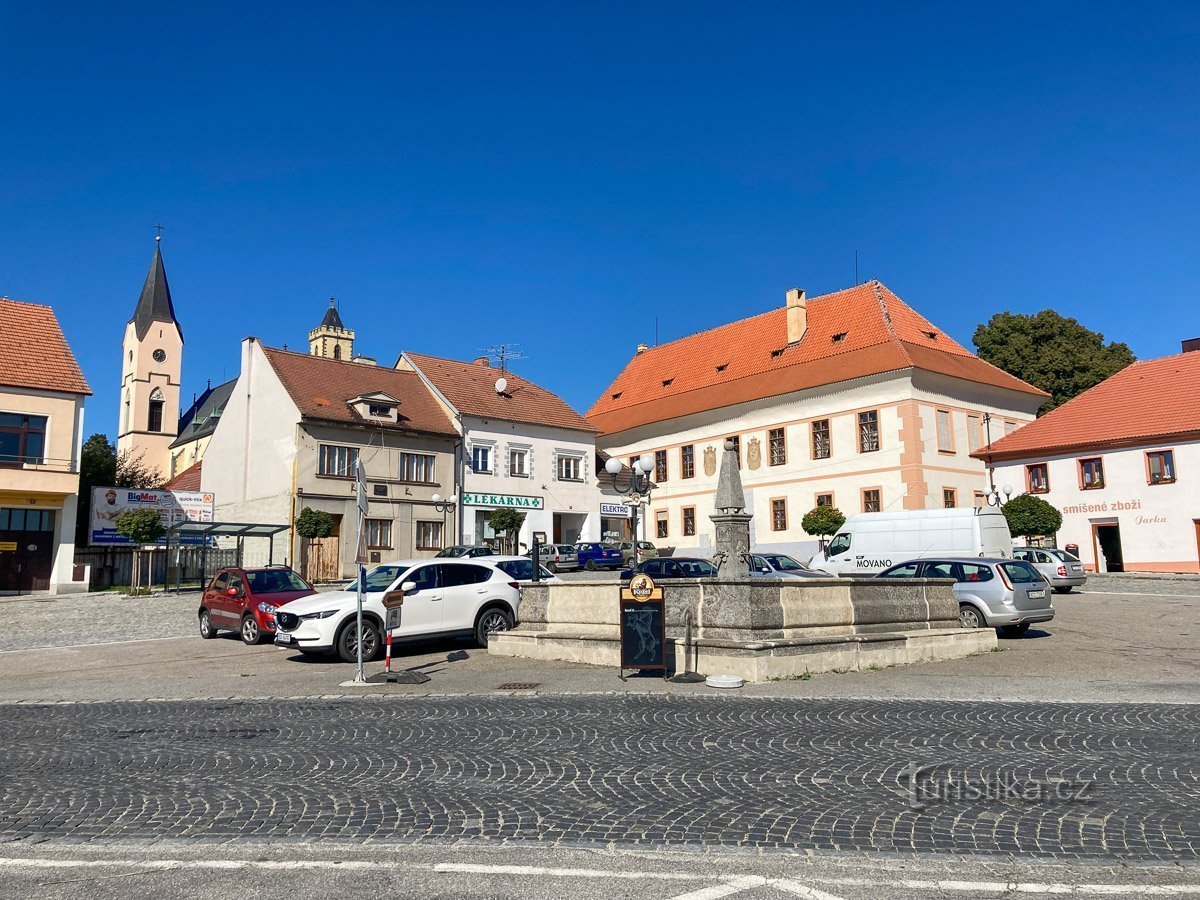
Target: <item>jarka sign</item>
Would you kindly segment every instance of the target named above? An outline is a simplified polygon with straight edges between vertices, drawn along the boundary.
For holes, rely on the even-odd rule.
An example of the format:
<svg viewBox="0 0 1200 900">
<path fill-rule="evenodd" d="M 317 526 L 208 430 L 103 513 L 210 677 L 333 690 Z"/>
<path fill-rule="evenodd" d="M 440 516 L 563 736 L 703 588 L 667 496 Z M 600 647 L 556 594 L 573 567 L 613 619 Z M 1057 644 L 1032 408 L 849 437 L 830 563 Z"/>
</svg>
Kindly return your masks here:
<svg viewBox="0 0 1200 900">
<path fill-rule="evenodd" d="M 544 501 L 542 497 L 480 493 L 463 493 L 462 503 L 466 506 L 495 507 L 504 507 L 534 510 L 540 510 L 544 508 Z"/>
</svg>

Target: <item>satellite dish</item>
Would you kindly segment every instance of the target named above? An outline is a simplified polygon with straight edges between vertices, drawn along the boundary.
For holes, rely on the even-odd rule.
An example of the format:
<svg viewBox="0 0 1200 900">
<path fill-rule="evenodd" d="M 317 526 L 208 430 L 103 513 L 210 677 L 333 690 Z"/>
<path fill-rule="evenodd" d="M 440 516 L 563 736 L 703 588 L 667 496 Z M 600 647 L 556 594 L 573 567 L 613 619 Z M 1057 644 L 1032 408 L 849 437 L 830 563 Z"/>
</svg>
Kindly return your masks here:
<svg viewBox="0 0 1200 900">
<path fill-rule="evenodd" d="M 497 393 L 503 395 L 508 385 L 506 378 L 500 377 L 495 384 L 495 389 Z"/>
</svg>

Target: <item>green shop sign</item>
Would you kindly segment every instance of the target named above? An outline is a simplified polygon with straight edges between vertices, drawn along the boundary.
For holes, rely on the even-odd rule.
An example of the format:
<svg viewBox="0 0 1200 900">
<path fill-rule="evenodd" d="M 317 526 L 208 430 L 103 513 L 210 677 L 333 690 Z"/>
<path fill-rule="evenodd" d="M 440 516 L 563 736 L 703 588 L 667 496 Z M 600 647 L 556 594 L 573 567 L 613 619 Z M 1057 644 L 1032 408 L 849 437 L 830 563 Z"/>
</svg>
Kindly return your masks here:
<svg viewBox="0 0 1200 900">
<path fill-rule="evenodd" d="M 468 493 L 464 492 L 462 500 L 463 504 L 467 506 L 496 507 L 507 507 L 525 509 L 540 510 L 544 508 L 544 502 L 542 497 L 480 493 Z"/>
</svg>

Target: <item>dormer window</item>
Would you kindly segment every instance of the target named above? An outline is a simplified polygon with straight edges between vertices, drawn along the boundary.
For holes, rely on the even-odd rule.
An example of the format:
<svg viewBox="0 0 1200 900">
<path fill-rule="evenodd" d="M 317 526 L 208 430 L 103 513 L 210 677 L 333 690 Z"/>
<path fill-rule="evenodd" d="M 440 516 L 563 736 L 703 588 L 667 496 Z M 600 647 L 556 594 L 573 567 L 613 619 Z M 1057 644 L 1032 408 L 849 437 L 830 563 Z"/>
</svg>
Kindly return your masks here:
<svg viewBox="0 0 1200 900">
<path fill-rule="evenodd" d="M 782 356 L 786 348 L 779 348 L 771 351 L 770 354 L 772 358 L 778 358 Z"/>
<path fill-rule="evenodd" d="M 936 340 L 938 336 L 938 332 L 930 330 L 931 331 L 923 331 L 922 333 L 931 340 Z"/>
<path fill-rule="evenodd" d="M 673 382 L 673 378 L 669 378 L 662 381 L 662 386 L 666 387 L 671 385 Z"/>
<path fill-rule="evenodd" d="M 848 332 L 840 332 L 833 335 L 831 339 L 833 343 L 839 343 L 843 341 L 847 336 Z"/>
<path fill-rule="evenodd" d="M 716 371 L 719 373 L 725 371 L 728 367 L 728 363 L 724 364 L 720 364 L 716 366 Z"/>
<path fill-rule="evenodd" d="M 377 418 L 391 418 L 393 415 L 393 408 L 389 406 L 378 404 L 368 404 L 368 415 Z"/>
<path fill-rule="evenodd" d="M 382 392 L 373 392 L 355 398 L 349 401 L 351 405 L 360 417 L 369 421 L 396 423 L 398 419 L 398 408 L 400 401 L 389 394 Z"/>
</svg>

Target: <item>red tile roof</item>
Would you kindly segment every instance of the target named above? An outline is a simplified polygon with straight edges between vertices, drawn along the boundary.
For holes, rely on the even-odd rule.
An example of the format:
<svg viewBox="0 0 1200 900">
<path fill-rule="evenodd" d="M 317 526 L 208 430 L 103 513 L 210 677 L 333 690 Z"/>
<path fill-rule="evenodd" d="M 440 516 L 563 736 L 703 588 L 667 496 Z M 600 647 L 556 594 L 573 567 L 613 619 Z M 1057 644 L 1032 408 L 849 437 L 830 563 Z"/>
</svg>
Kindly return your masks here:
<svg viewBox="0 0 1200 900">
<path fill-rule="evenodd" d="M 1200 435 L 1200 352 L 1194 351 L 1164 358 L 1134 363 L 1092 388 L 992 444 L 990 455 L 992 459 L 1009 459 L 1048 455 L 1080 449 L 1158 443 L 1169 438 Z M 980 449 L 974 455 L 985 459 L 990 452 Z"/>
<path fill-rule="evenodd" d="M 416 373 L 372 365 L 312 356 L 306 354 L 264 347 L 265 355 L 304 418 L 346 424 L 367 424 L 379 428 L 451 436 L 457 436 L 457 431 L 436 398 Z M 399 400 L 399 422 L 395 424 L 365 419 L 356 412 L 350 401 L 362 395 L 375 392 L 385 393 Z"/>
<path fill-rule="evenodd" d="M 179 473 L 163 485 L 164 489 L 179 491 L 201 491 L 202 460 Z"/>
<path fill-rule="evenodd" d="M 92 393 L 68 344 L 51 307 L 0 297 L 0 385 L 88 395 Z"/>
<path fill-rule="evenodd" d="M 587 413 L 588 420 L 605 434 L 712 409 L 887 372 L 917 368 L 1041 397 L 1047 394 L 978 358 L 930 323 L 877 280 L 842 291 L 807 299 L 807 332 L 799 343 L 788 345 L 786 309 L 780 308 L 680 339 L 637 354 Z"/>
<path fill-rule="evenodd" d="M 507 421 L 538 424 L 593 433 L 597 430 L 582 416 L 556 395 L 511 372 L 503 372 L 484 363 L 469 363 L 408 352 L 403 354 L 461 414 Z M 506 378 L 507 386 L 502 396 L 495 389 L 496 381 L 502 377 Z"/>
</svg>

